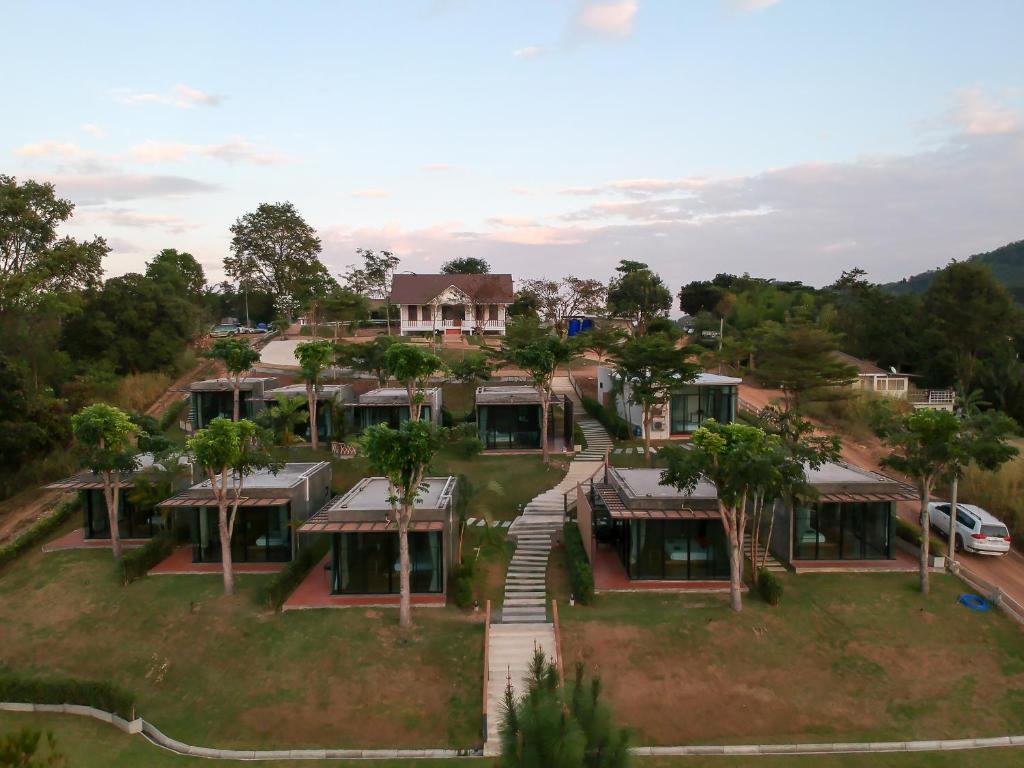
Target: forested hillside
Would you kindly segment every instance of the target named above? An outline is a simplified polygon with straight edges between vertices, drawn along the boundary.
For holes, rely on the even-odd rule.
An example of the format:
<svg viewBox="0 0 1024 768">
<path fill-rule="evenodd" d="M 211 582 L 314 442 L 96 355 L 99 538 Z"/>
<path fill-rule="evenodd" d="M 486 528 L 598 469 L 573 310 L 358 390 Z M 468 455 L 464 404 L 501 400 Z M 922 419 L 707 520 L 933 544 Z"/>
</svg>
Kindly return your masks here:
<svg viewBox="0 0 1024 768">
<path fill-rule="evenodd" d="M 988 266 L 995 278 L 1003 284 L 1017 303 L 1024 303 L 1024 240 L 1019 240 L 986 253 L 973 255 L 966 260 L 979 262 Z M 935 269 L 912 276 L 899 281 L 883 285 L 884 290 L 898 295 L 923 294 L 940 270 Z"/>
</svg>

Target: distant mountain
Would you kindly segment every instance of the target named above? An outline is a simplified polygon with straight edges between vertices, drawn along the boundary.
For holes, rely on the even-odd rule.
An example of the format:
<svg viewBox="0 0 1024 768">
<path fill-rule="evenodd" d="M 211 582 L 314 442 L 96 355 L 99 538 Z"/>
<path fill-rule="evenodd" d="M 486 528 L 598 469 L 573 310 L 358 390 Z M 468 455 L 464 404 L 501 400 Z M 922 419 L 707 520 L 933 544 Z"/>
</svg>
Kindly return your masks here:
<svg viewBox="0 0 1024 768">
<path fill-rule="evenodd" d="M 1017 302 L 1024 304 L 1024 239 L 1006 245 L 989 252 L 971 256 L 968 260 L 982 262 L 988 266 L 997 280 L 1003 283 Z M 883 289 L 896 294 L 923 294 L 939 269 L 921 273 L 899 281 L 883 285 Z"/>
</svg>

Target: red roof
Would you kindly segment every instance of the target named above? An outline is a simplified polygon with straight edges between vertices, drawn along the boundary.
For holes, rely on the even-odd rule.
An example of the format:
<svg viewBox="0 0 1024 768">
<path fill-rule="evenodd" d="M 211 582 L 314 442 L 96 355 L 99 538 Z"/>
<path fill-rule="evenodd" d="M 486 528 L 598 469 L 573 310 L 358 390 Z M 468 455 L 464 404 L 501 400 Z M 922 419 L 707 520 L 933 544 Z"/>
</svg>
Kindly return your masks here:
<svg viewBox="0 0 1024 768">
<path fill-rule="evenodd" d="M 390 299 L 393 304 L 427 304 L 451 286 L 466 294 L 476 303 L 511 303 L 513 299 L 513 283 L 511 274 L 396 274 L 393 279 Z"/>
</svg>

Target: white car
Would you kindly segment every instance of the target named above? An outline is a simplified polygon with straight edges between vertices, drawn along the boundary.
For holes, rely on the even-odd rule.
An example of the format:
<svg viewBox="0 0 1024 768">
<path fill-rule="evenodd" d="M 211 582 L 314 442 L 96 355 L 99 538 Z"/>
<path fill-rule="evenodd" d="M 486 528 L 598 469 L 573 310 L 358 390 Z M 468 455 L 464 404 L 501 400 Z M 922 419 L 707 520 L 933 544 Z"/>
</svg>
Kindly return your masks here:
<svg viewBox="0 0 1024 768">
<path fill-rule="evenodd" d="M 993 555 L 1004 555 L 1009 551 L 1011 538 L 1007 527 L 1000 521 L 985 510 L 975 505 L 958 503 L 956 512 L 955 545 L 956 549 L 978 554 Z M 950 504 L 946 502 L 931 502 L 929 506 L 930 525 L 944 536 L 948 537 L 950 517 Z"/>
</svg>

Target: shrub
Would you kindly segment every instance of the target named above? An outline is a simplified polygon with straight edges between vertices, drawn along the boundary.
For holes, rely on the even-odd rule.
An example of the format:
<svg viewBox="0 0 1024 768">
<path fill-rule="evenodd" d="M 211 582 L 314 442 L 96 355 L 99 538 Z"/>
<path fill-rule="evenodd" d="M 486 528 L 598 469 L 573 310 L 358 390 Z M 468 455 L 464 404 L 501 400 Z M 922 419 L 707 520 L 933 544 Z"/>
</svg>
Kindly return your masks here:
<svg viewBox="0 0 1024 768">
<path fill-rule="evenodd" d="M 630 432 L 628 423 L 614 411 L 603 406 L 592 398 L 584 396 L 581 400 L 585 411 L 603 425 L 613 437 L 623 440 L 630 439 Z"/>
<path fill-rule="evenodd" d="M 585 450 L 588 446 L 586 437 L 579 424 L 574 424 L 573 431 L 573 438 L 574 444 L 579 445 Z"/>
<path fill-rule="evenodd" d="M 564 524 L 563 531 L 566 557 L 572 591 L 576 600 L 583 604 L 588 604 L 593 601 L 594 593 L 594 585 L 593 574 L 590 563 L 585 552 L 579 528 L 575 522 L 569 521 Z"/>
<path fill-rule="evenodd" d="M 446 408 L 442 406 L 441 413 L 441 423 L 442 427 L 449 428 L 454 426 L 454 419 L 452 413 Z"/>
<path fill-rule="evenodd" d="M 276 612 L 316 565 L 322 560 L 329 547 L 329 540 L 325 538 L 299 550 L 298 555 L 282 570 L 272 577 L 258 594 L 259 602 Z"/>
<path fill-rule="evenodd" d="M 453 444 L 453 451 L 457 457 L 464 459 L 468 459 L 481 453 L 484 447 L 482 442 L 477 436 L 465 437 L 461 438 Z"/>
<path fill-rule="evenodd" d="M 137 579 L 144 577 L 150 569 L 171 555 L 174 549 L 172 536 L 168 533 L 155 536 L 142 546 L 124 551 L 121 562 L 124 583 L 127 585 Z"/>
<path fill-rule="evenodd" d="M 897 517 L 895 521 L 895 532 L 897 537 L 912 544 L 920 549 L 922 544 L 922 533 L 919 527 L 901 518 Z M 947 542 L 943 539 L 933 534 L 929 533 L 929 549 L 932 556 L 946 553 L 948 546 Z"/>
<path fill-rule="evenodd" d="M 784 589 L 782 581 L 773 573 L 765 569 L 761 569 L 758 574 L 758 590 L 761 597 L 768 603 L 774 606 L 779 604 L 783 595 Z"/>
<path fill-rule="evenodd" d="M 189 403 L 188 399 L 182 399 L 172 404 L 160 417 L 158 424 L 159 431 L 164 432 L 176 425 L 183 411 Z"/>
<path fill-rule="evenodd" d="M 134 697 L 109 683 L 54 676 L 37 678 L 17 674 L 10 670 L 0 668 L 0 701 L 39 704 L 68 704 L 88 706 L 107 711 L 129 720 L 134 718 Z"/>
<path fill-rule="evenodd" d="M 458 607 L 465 609 L 471 607 L 473 603 L 473 586 L 475 569 L 473 562 L 467 560 L 457 567 L 455 578 L 453 593 L 455 602 Z"/>
<path fill-rule="evenodd" d="M 0 547 L 0 568 L 33 546 L 47 537 L 69 519 L 74 512 L 79 509 L 79 500 L 74 501 L 64 502 L 58 505 L 50 515 L 41 519 L 31 526 L 22 534 L 5 546 Z"/>
</svg>

